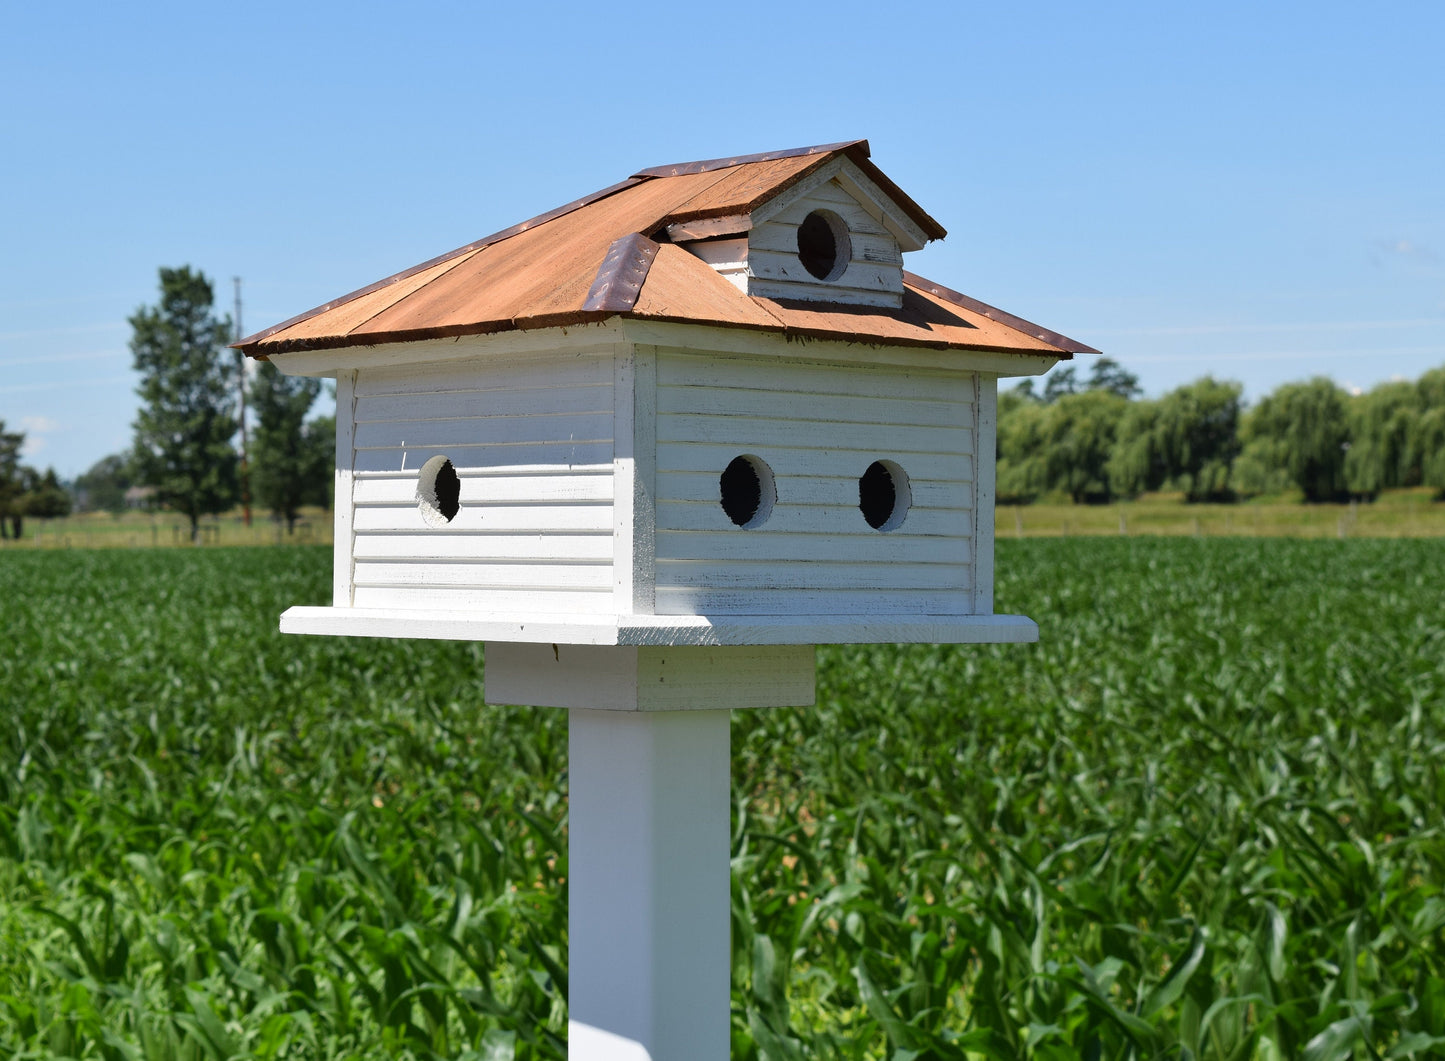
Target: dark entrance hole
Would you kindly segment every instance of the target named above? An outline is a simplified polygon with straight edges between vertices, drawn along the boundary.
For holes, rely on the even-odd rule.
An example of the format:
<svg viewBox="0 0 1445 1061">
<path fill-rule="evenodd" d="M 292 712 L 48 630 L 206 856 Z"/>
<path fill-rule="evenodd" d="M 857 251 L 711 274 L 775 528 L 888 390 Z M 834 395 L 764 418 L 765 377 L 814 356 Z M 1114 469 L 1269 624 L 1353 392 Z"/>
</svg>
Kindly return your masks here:
<svg viewBox="0 0 1445 1061">
<path fill-rule="evenodd" d="M 460 511 L 460 479 L 454 466 L 448 458 L 437 456 L 428 460 L 420 470 L 417 488 L 417 500 L 424 522 L 433 527 L 441 527 L 451 522 Z"/>
<path fill-rule="evenodd" d="M 797 238 L 799 259 L 810 274 L 820 280 L 836 279 L 846 264 L 850 252 L 847 241 L 847 231 L 840 218 L 823 211 L 815 211 L 808 214 L 798 229 Z"/>
<path fill-rule="evenodd" d="M 449 523 L 459 511 L 460 481 L 453 464 L 447 459 L 438 471 L 435 482 L 436 509 Z"/>
<path fill-rule="evenodd" d="M 874 529 L 886 531 L 894 529 L 902 523 L 910 504 L 910 497 L 907 478 L 900 467 L 892 462 L 874 461 L 859 479 L 859 508 L 868 524 Z"/>
<path fill-rule="evenodd" d="M 720 475 L 720 503 L 725 513 L 735 525 L 748 529 L 758 526 L 767 519 L 776 496 L 772 471 L 765 462 L 755 456 L 745 455 L 733 459 Z"/>
</svg>

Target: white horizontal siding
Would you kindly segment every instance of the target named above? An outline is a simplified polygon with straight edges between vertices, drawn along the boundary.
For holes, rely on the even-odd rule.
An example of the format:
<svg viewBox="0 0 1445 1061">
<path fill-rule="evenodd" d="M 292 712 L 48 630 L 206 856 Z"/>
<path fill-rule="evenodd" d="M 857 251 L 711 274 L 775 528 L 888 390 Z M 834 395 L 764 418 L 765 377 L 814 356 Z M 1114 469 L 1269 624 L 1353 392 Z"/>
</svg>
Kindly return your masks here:
<svg viewBox="0 0 1445 1061">
<path fill-rule="evenodd" d="M 484 360 L 360 371 L 357 378 L 353 440 L 352 600 L 356 607 L 503 612 L 609 612 L 612 600 L 613 476 L 612 358 L 560 356 L 513 361 Z M 459 476 L 460 509 L 452 521 L 436 528 L 423 519 L 417 500 L 419 471 L 428 459 L 439 454 L 451 460 Z"/>
<path fill-rule="evenodd" d="M 656 599 L 659 614 L 966 613 L 972 608 L 974 473 L 974 386 L 972 378 L 950 374 L 692 355 L 679 351 L 658 355 Z M 768 521 L 751 531 L 734 526 L 719 504 L 719 476 L 730 460 L 745 453 L 764 459 L 774 473 L 778 500 Z M 894 460 L 909 477 L 911 506 L 902 526 L 886 534 L 869 527 L 858 507 L 858 477 L 876 460 Z"/>
<path fill-rule="evenodd" d="M 454 520 L 444 528 L 424 528 L 438 533 L 527 534 L 560 533 L 611 533 L 613 515 L 612 504 L 581 504 L 473 505 L 465 504 Z M 357 512 L 354 527 L 359 532 L 421 532 L 424 526 L 417 521 L 417 503 L 410 497 L 406 503 L 369 505 Z"/>
<path fill-rule="evenodd" d="M 611 502 L 613 493 L 610 469 L 604 473 L 589 469 L 553 474 L 495 474 L 499 469 L 489 469 L 493 474 L 477 473 L 476 469 L 457 465 L 460 484 L 460 504 L 464 507 L 486 504 L 546 504 L 560 502 Z M 354 495 L 358 508 L 374 504 L 416 503 L 417 469 L 403 472 L 357 473 Z"/>
<path fill-rule="evenodd" d="M 580 591 L 515 590 L 492 587 L 389 587 L 356 586 L 353 606 L 360 609 L 398 609 L 455 612 L 473 612 L 499 616 L 530 616 L 540 614 L 567 616 L 583 614 L 609 614 L 613 595 L 611 591 L 596 592 Z"/>
<path fill-rule="evenodd" d="M 458 445 L 445 447 L 445 454 L 457 468 L 475 475 L 496 474 L 519 475 L 529 473 L 551 475 L 559 471 L 585 474 L 596 469 L 611 472 L 612 439 L 584 442 L 568 439 L 552 442 L 523 443 L 504 441 L 482 446 Z M 434 452 L 420 447 L 398 447 L 356 451 L 354 468 L 357 472 L 413 475 Z"/>
<path fill-rule="evenodd" d="M 855 517 L 860 520 L 858 479 L 874 460 L 892 460 L 908 471 L 911 453 L 905 451 L 852 449 L 848 451 L 856 470 L 853 476 L 830 478 L 802 474 L 778 475 L 778 467 L 797 469 L 806 468 L 813 450 L 780 446 L 753 446 L 743 451 L 741 439 L 734 449 L 733 457 L 746 453 L 763 458 L 774 471 L 779 504 L 821 508 L 838 508 L 848 523 Z M 914 480 L 909 476 L 913 507 L 926 510 L 936 508 L 967 509 L 972 507 L 974 490 L 968 481 Z M 658 496 L 662 499 L 687 497 L 717 503 L 720 475 L 726 463 L 714 471 L 702 473 L 678 473 L 659 471 L 657 475 Z M 814 515 L 818 531 L 830 531 L 823 512 Z M 829 456 L 836 458 L 840 455 L 835 449 Z"/>
<path fill-rule="evenodd" d="M 880 607 L 881 593 L 874 589 L 848 590 L 793 590 L 783 593 L 770 589 L 756 591 L 684 586 L 665 586 L 658 584 L 656 596 L 657 615 L 708 615 L 779 616 L 798 615 L 821 616 L 947 615 L 968 614 L 959 610 L 960 592 L 946 592 L 890 590 L 887 595 L 887 609 Z"/>
<path fill-rule="evenodd" d="M 566 590 L 604 591 L 611 588 L 610 570 L 606 564 L 582 564 L 476 563 L 463 560 L 446 563 L 414 560 L 382 561 L 357 561 L 355 576 L 357 586 L 409 588 L 474 587 L 480 586 L 509 589 Z"/>
<path fill-rule="evenodd" d="M 424 419 L 430 409 L 418 409 L 415 419 L 378 422 L 357 422 L 354 444 L 358 450 L 377 449 L 406 449 L 418 455 L 418 465 L 435 453 L 457 446 L 485 446 L 497 444 L 538 443 L 562 440 L 592 443 L 612 439 L 611 413 L 555 413 L 540 403 L 534 410 L 513 407 L 503 415 L 477 415 L 444 419 Z"/>
<path fill-rule="evenodd" d="M 610 389 L 612 378 L 612 363 L 609 357 L 568 354 L 509 361 L 499 357 L 480 358 L 476 360 L 365 369 L 356 383 L 357 401 L 368 397 L 413 394 L 454 394 L 459 392 L 484 390 L 491 393 L 519 390 L 549 389 L 548 378 L 553 370 L 560 373 L 568 387 L 599 386 Z"/>
<path fill-rule="evenodd" d="M 854 500 L 835 506 L 821 506 L 777 503 L 766 524 L 766 529 L 772 535 L 795 534 L 831 535 L 829 528 L 853 528 L 853 520 L 859 518 L 854 484 Z M 967 508 L 924 507 L 914 504 L 904 527 L 885 536 L 889 542 L 905 539 L 967 535 L 972 533 L 974 521 L 972 512 Z M 680 531 L 714 532 L 718 529 L 716 476 L 712 476 L 713 484 L 705 500 L 696 501 L 663 501 L 657 507 L 659 524 Z M 785 481 L 779 491 L 784 497 L 793 492 Z M 736 529 L 730 526 L 723 533 L 736 538 Z M 749 540 L 755 532 L 748 532 L 743 541 Z M 869 537 L 867 548 L 876 549 Z"/>
</svg>

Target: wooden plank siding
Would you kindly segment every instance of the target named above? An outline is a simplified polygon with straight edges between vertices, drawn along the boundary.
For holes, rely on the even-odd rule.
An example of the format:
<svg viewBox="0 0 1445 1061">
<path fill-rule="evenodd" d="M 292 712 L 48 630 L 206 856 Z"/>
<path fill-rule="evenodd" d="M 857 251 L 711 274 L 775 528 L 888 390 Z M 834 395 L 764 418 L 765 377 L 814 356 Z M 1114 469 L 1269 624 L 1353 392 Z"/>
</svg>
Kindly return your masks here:
<svg viewBox="0 0 1445 1061">
<path fill-rule="evenodd" d="M 365 369 L 356 373 L 350 438 L 351 498 L 350 596 L 353 607 L 528 613 L 610 613 L 613 608 L 614 506 L 614 367 L 611 355 L 555 356 Z M 427 460 L 440 454 L 453 462 L 460 484 L 460 509 L 449 523 L 433 527 L 422 517 L 417 500 L 418 475 Z"/>
<path fill-rule="evenodd" d="M 974 609 L 975 475 L 977 385 L 973 374 L 821 364 L 659 350 L 656 358 L 657 404 L 655 609 L 658 615 L 972 614 Z M 733 457 L 752 455 L 766 462 L 775 476 L 777 499 L 764 524 L 747 530 L 734 525 L 720 505 L 719 477 Z M 886 533 L 870 527 L 859 508 L 859 478 L 874 461 L 895 462 L 908 476 L 912 504 L 902 525 Z"/>
</svg>

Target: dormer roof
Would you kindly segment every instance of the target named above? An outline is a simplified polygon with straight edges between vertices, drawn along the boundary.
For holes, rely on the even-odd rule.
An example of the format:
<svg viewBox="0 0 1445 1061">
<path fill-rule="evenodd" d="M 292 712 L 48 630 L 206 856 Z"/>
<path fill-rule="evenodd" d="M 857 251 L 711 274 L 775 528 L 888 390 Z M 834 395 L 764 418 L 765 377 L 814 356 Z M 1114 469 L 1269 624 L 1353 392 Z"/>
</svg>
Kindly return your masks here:
<svg viewBox="0 0 1445 1061">
<path fill-rule="evenodd" d="M 794 186 L 829 166 L 868 190 L 868 205 L 906 251 L 947 232 L 871 162 L 867 141 L 858 141 L 648 168 L 617 184 L 401 272 L 235 343 L 253 358 L 294 351 L 375 345 L 589 323 L 618 317 L 763 330 L 796 336 L 895 345 L 1000 351 L 1068 357 L 1092 348 L 904 271 L 901 306 L 879 306 L 749 295 L 682 245 L 699 233 L 745 231 L 748 218 Z"/>
</svg>

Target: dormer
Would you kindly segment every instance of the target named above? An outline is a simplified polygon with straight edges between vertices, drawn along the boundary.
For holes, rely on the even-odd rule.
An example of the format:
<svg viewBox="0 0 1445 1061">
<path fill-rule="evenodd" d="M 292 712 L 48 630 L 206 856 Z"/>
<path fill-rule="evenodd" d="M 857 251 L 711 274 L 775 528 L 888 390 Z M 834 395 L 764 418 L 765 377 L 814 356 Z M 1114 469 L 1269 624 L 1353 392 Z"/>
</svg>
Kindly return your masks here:
<svg viewBox="0 0 1445 1061">
<path fill-rule="evenodd" d="M 666 227 L 666 237 L 711 266 L 744 293 L 755 297 L 901 308 L 904 286 L 902 255 L 946 234 L 942 228 L 897 189 L 886 190 L 847 155 L 840 155 L 748 213 L 673 221 Z"/>
</svg>

